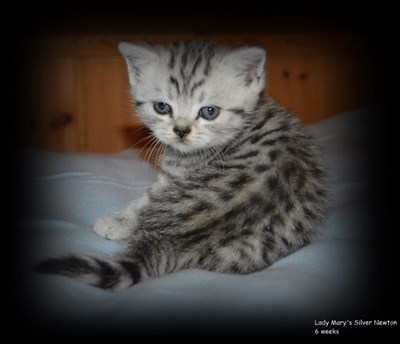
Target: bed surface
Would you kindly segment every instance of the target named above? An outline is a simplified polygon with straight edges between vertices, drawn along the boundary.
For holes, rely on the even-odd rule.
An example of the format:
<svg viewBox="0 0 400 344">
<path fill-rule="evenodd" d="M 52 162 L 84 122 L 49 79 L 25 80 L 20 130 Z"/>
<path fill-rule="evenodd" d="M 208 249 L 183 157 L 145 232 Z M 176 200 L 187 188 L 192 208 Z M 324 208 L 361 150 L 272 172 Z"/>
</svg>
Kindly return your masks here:
<svg viewBox="0 0 400 344">
<path fill-rule="evenodd" d="M 368 297 L 363 284 L 368 280 L 368 243 L 373 236 L 373 231 L 368 194 L 371 178 L 366 157 L 371 144 L 366 135 L 369 129 L 366 109 L 344 114 L 308 127 L 321 149 L 328 174 L 330 202 L 329 215 L 321 232 L 311 244 L 277 262 L 265 270 L 245 276 L 222 274 L 197 270 L 187 270 L 146 281 L 121 292 L 104 291 L 66 277 L 34 274 L 31 270 L 32 264 L 46 257 L 74 253 L 83 253 L 91 255 L 112 254 L 122 249 L 120 243 L 104 240 L 89 229 L 96 217 L 121 209 L 131 200 L 139 197 L 156 178 L 156 171 L 139 159 L 136 151 L 130 150 L 111 155 L 83 154 L 61 154 L 38 151 L 25 151 L 22 168 L 28 192 L 18 232 L 21 253 L 19 275 L 30 289 L 23 301 L 26 324 L 33 323 L 55 329 L 69 328 L 100 332 L 109 330 L 138 332 L 150 327 L 153 331 L 172 330 L 182 333 L 189 329 L 221 328 L 228 327 L 232 330 L 254 326 L 260 329 L 279 329 L 289 325 L 307 325 L 307 331 L 314 331 L 314 321 L 333 317 L 357 308 Z"/>
</svg>

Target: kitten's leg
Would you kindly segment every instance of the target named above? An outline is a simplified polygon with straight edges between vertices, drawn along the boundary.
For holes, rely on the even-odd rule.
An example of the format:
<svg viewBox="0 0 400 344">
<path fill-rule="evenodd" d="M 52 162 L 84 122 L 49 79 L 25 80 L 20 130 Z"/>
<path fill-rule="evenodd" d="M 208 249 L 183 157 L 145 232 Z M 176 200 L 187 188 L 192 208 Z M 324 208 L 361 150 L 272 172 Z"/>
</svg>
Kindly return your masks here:
<svg viewBox="0 0 400 344">
<path fill-rule="evenodd" d="M 113 213 L 107 216 L 97 218 L 92 228 L 95 233 L 104 238 L 111 240 L 120 240 L 127 239 L 131 234 L 134 230 L 136 226 L 136 220 L 139 210 L 146 206 L 149 201 L 148 195 L 146 194 L 129 204 L 126 208 L 118 212 Z"/>
</svg>

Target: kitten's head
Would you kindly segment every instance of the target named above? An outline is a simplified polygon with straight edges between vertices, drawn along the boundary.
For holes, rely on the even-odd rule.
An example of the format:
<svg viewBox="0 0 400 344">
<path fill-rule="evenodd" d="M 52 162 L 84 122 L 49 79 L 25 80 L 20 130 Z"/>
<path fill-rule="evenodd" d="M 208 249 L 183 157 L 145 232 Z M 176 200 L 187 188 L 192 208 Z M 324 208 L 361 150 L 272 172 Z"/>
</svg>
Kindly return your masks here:
<svg viewBox="0 0 400 344">
<path fill-rule="evenodd" d="M 137 107 L 138 116 L 145 125 L 149 127 L 157 138 L 165 144 L 181 152 L 186 153 L 225 145 L 233 140 L 242 131 L 249 119 L 247 114 L 252 112 L 264 88 L 265 80 L 264 71 L 265 51 L 257 47 L 244 47 L 232 49 L 206 42 L 196 42 L 176 44 L 165 46 L 120 42 L 119 48 L 127 63 L 132 95 Z"/>
</svg>

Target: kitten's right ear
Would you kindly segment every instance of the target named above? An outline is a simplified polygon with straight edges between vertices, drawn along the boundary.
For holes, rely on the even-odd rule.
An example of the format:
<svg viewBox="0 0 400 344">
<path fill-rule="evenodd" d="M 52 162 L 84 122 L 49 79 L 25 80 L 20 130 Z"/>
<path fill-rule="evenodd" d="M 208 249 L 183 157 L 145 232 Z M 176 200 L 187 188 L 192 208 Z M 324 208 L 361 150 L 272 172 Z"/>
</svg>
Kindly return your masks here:
<svg viewBox="0 0 400 344">
<path fill-rule="evenodd" d="M 119 50 L 124 57 L 127 64 L 128 70 L 129 79 L 131 86 L 133 86 L 140 82 L 144 69 L 155 62 L 157 60 L 158 56 L 153 46 L 145 43 L 120 42 L 118 45 Z"/>
<path fill-rule="evenodd" d="M 265 82 L 265 76 L 264 67 L 266 58 L 266 54 L 265 50 L 260 47 L 252 46 L 248 47 L 244 46 L 232 50 L 226 57 L 226 63 L 234 68 L 237 73 L 244 81 L 245 85 L 250 87 L 258 93 L 264 90 Z"/>
</svg>

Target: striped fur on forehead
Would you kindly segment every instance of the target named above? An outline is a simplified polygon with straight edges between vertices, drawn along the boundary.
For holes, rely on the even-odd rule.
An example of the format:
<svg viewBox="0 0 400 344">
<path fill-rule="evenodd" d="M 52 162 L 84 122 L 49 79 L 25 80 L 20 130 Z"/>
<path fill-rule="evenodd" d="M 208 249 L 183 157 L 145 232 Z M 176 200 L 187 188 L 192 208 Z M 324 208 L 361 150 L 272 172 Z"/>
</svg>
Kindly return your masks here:
<svg viewBox="0 0 400 344">
<path fill-rule="evenodd" d="M 210 42 L 194 41 L 195 42 L 179 43 L 172 44 L 167 47 L 168 55 L 168 64 L 170 75 L 170 85 L 175 89 L 177 96 L 188 96 L 193 97 L 195 91 L 204 84 L 212 69 L 212 60 L 221 56 L 224 50 L 221 46 Z"/>
<path fill-rule="evenodd" d="M 213 57 L 217 54 L 224 52 L 224 49 L 220 46 L 212 42 L 194 41 L 195 42 L 175 43 L 167 47 L 170 56 L 168 65 L 171 70 L 178 68 L 182 76 L 192 76 L 199 72 L 203 73 L 204 76 L 207 76 L 210 70 L 210 63 Z"/>
</svg>

